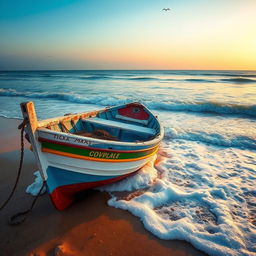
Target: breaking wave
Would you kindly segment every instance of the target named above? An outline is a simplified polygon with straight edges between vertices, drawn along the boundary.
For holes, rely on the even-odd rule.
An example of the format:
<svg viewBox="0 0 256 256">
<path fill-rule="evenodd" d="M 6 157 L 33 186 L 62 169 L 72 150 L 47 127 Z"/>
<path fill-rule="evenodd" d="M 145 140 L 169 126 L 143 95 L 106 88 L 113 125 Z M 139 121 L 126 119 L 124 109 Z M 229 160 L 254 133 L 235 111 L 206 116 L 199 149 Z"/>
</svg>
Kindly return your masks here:
<svg viewBox="0 0 256 256">
<path fill-rule="evenodd" d="M 222 147 L 229 147 L 243 149 L 249 149 L 256 150 L 256 138 L 255 138 L 248 136 L 244 136 L 240 135 L 236 136 L 234 135 L 232 136 L 222 135 L 219 133 L 209 133 L 202 131 L 198 132 L 194 131 L 193 132 L 176 130 L 175 128 L 165 128 L 165 138 L 166 140 L 173 139 L 178 139 L 190 141 L 197 141 L 201 142 L 205 144 Z"/>
<path fill-rule="evenodd" d="M 217 102 L 205 101 L 207 102 L 179 102 L 151 103 L 147 104 L 154 109 L 170 111 L 176 111 L 193 112 L 214 113 L 218 114 L 237 115 L 241 115 L 256 116 L 256 105 L 249 105 L 221 103 Z"/>
<path fill-rule="evenodd" d="M 218 114 L 233 115 L 244 115 L 252 117 L 256 117 L 256 104 L 252 105 L 233 104 L 210 101 L 203 102 L 188 102 L 176 101 L 156 102 L 149 100 L 140 99 L 136 98 L 136 101 L 141 101 L 147 106 L 152 109 L 157 110 L 173 111 L 190 112 L 214 113 Z M 70 102 L 70 103 L 87 104 L 92 104 L 106 106 L 111 106 L 128 103 L 129 102 L 134 101 L 134 99 L 127 98 L 109 97 L 97 95 L 87 97 L 76 94 L 66 93 L 58 93 L 36 92 L 25 92 L 17 91 L 13 89 L 0 89 L 0 97 L 20 97 L 29 98 L 48 99 L 52 99 Z"/>
</svg>

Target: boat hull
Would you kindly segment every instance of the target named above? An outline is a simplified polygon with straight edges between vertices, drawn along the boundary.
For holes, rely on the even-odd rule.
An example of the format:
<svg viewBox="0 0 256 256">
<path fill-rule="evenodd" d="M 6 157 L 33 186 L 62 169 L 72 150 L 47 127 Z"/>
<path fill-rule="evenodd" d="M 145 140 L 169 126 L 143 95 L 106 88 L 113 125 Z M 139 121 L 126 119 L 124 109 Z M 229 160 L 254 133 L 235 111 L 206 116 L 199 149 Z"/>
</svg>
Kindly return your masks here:
<svg viewBox="0 0 256 256">
<path fill-rule="evenodd" d="M 158 150 L 158 145 L 142 149 L 132 150 L 109 150 L 60 142 L 56 140 L 50 140 L 39 137 L 39 141 L 41 142 L 41 150 L 40 154 L 42 159 L 47 167 L 44 176 L 46 180 L 47 189 L 54 206 L 59 210 L 63 210 L 69 206 L 74 200 L 74 195 L 81 191 L 109 184 L 120 180 L 132 174 L 138 170 L 151 160 L 152 156 L 156 154 Z"/>
<path fill-rule="evenodd" d="M 55 207 L 59 210 L 63 210 L 67 208 L 74 200 L 75 195 L 80 192 L 89 189 L 109 184 L 120 180 L 125 178 L 135 172 L 130 173 L 122 175 L 111 175 L 107 176 L 91 175 L 72 171 L 54 167 L 50 165 L 47 169 L 47 173 L 48 177 L 46 181 L 47 187 L 48 192 L 53 203 Z"/>
<path fill-rule="evenodd" d="M 21 104 L 21 109 L 24 119 L 29 122 L 26 128 L 42 179 L 46 182 L 48 192 L 53 203 L 58 210 L 64 210 L 73 202 L 75 194 L 83 190 L 97 187 L 115 182 L 124 178 L 134 173 L 146 164 L 157 153 L 159 146 L 164 134 L 163 129 L 157 119 L 146 107 L 139 103 L 132 103 L 90 112 L 86 112 L 77 114 L 69 114 L 64 116 L 38 121 L 34 107 L 33 102 L 25 102 Z"/>
</svg>

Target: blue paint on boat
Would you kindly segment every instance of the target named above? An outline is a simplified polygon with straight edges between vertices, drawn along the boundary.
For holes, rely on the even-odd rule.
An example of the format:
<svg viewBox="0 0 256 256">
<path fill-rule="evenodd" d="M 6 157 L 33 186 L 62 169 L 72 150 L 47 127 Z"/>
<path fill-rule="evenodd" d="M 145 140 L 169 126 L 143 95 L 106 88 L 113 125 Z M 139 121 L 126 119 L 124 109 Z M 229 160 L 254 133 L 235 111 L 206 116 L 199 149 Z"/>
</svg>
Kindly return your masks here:
<svg viewBox="0 0 256 256">
<path fill-rule="evenodd" d="M 118 177 L 120 175 L 114 176 L 104 176 L 92 175 L 84 174 L 66 170 L 65 169 L 49 166 L 46 171 L 48 176 L 47 181 L 48 192 L 51 193 L 57 188 L 62 186 L 76 184 L 102 181 Z"/>
</svg>

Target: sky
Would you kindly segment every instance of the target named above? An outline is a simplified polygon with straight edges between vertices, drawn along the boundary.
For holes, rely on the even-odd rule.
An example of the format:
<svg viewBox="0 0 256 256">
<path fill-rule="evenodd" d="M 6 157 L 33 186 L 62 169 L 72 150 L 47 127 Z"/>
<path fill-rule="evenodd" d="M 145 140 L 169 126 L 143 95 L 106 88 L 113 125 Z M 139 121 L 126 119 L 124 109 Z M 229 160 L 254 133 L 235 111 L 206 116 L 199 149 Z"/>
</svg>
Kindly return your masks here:
<svg viewBox="0 0 256 256">
<path fill-rule="evenodd" d="M 216 70 L 256 70 L 256 0 L 135 0 L 36 0 L 0 0 L 0 70 L 47 70 L 116 69 L 187 69 Z M 170 11 L 163 11 L 162 8 L 170 8 Z"/>
</svg>

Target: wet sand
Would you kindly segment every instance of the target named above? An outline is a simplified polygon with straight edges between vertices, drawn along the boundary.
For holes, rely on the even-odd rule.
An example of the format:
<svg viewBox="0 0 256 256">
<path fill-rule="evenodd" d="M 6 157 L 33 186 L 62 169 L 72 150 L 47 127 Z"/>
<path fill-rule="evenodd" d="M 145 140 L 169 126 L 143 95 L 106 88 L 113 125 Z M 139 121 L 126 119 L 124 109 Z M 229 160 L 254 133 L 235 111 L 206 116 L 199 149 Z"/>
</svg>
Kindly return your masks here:
<svg viewBox="0 0 256 256">
<path fill-rule="evenodd" d="M 84 193 L 77 200 L 71 207 L 62 212 L 56 210 L 51 203 L 50 199 L 47 194 L 40 196 L 31 213 L 23 224 L 16 226 L 9 226 L 7 222 L 9 217 L 18 212 L 28 209 L 34 197 L 25 193 L 26 187 L 34 181 L 34 173 L 37 169 L 33 154 L 28 148 L 28 144 L 26 143 L 25 157 L 21 177 L 16 191 L 12 199 L 9 203 L 0 213 L 0 255 L 5 256 L 25 255 L 34 256 L 45 255 L 50 256 L 57 255 L 55 256 L 106 255 L 118 256 L 131 255 L 141 256 L 147 255 L 166 256 L 164 255 L 180 256 L 191 255 L 196 256 L 207 255 L 195 249 L 190 243 L 182 241 L 170 241 L 160 240 L 144 229 L 142 224 L 139 219 L 131 215 L 129 212 L 113 208 L 108 206 L 107 201 L 110 195 L 94 190 L 90 190 Z M 0 145 L 0 206 L 9 194 L 14 184 L 17 173 L 20 155 L 20 135 L 17 127 L 21 120 L 0 118 L 0 130 L 1 134 Z"/>
</svg>

